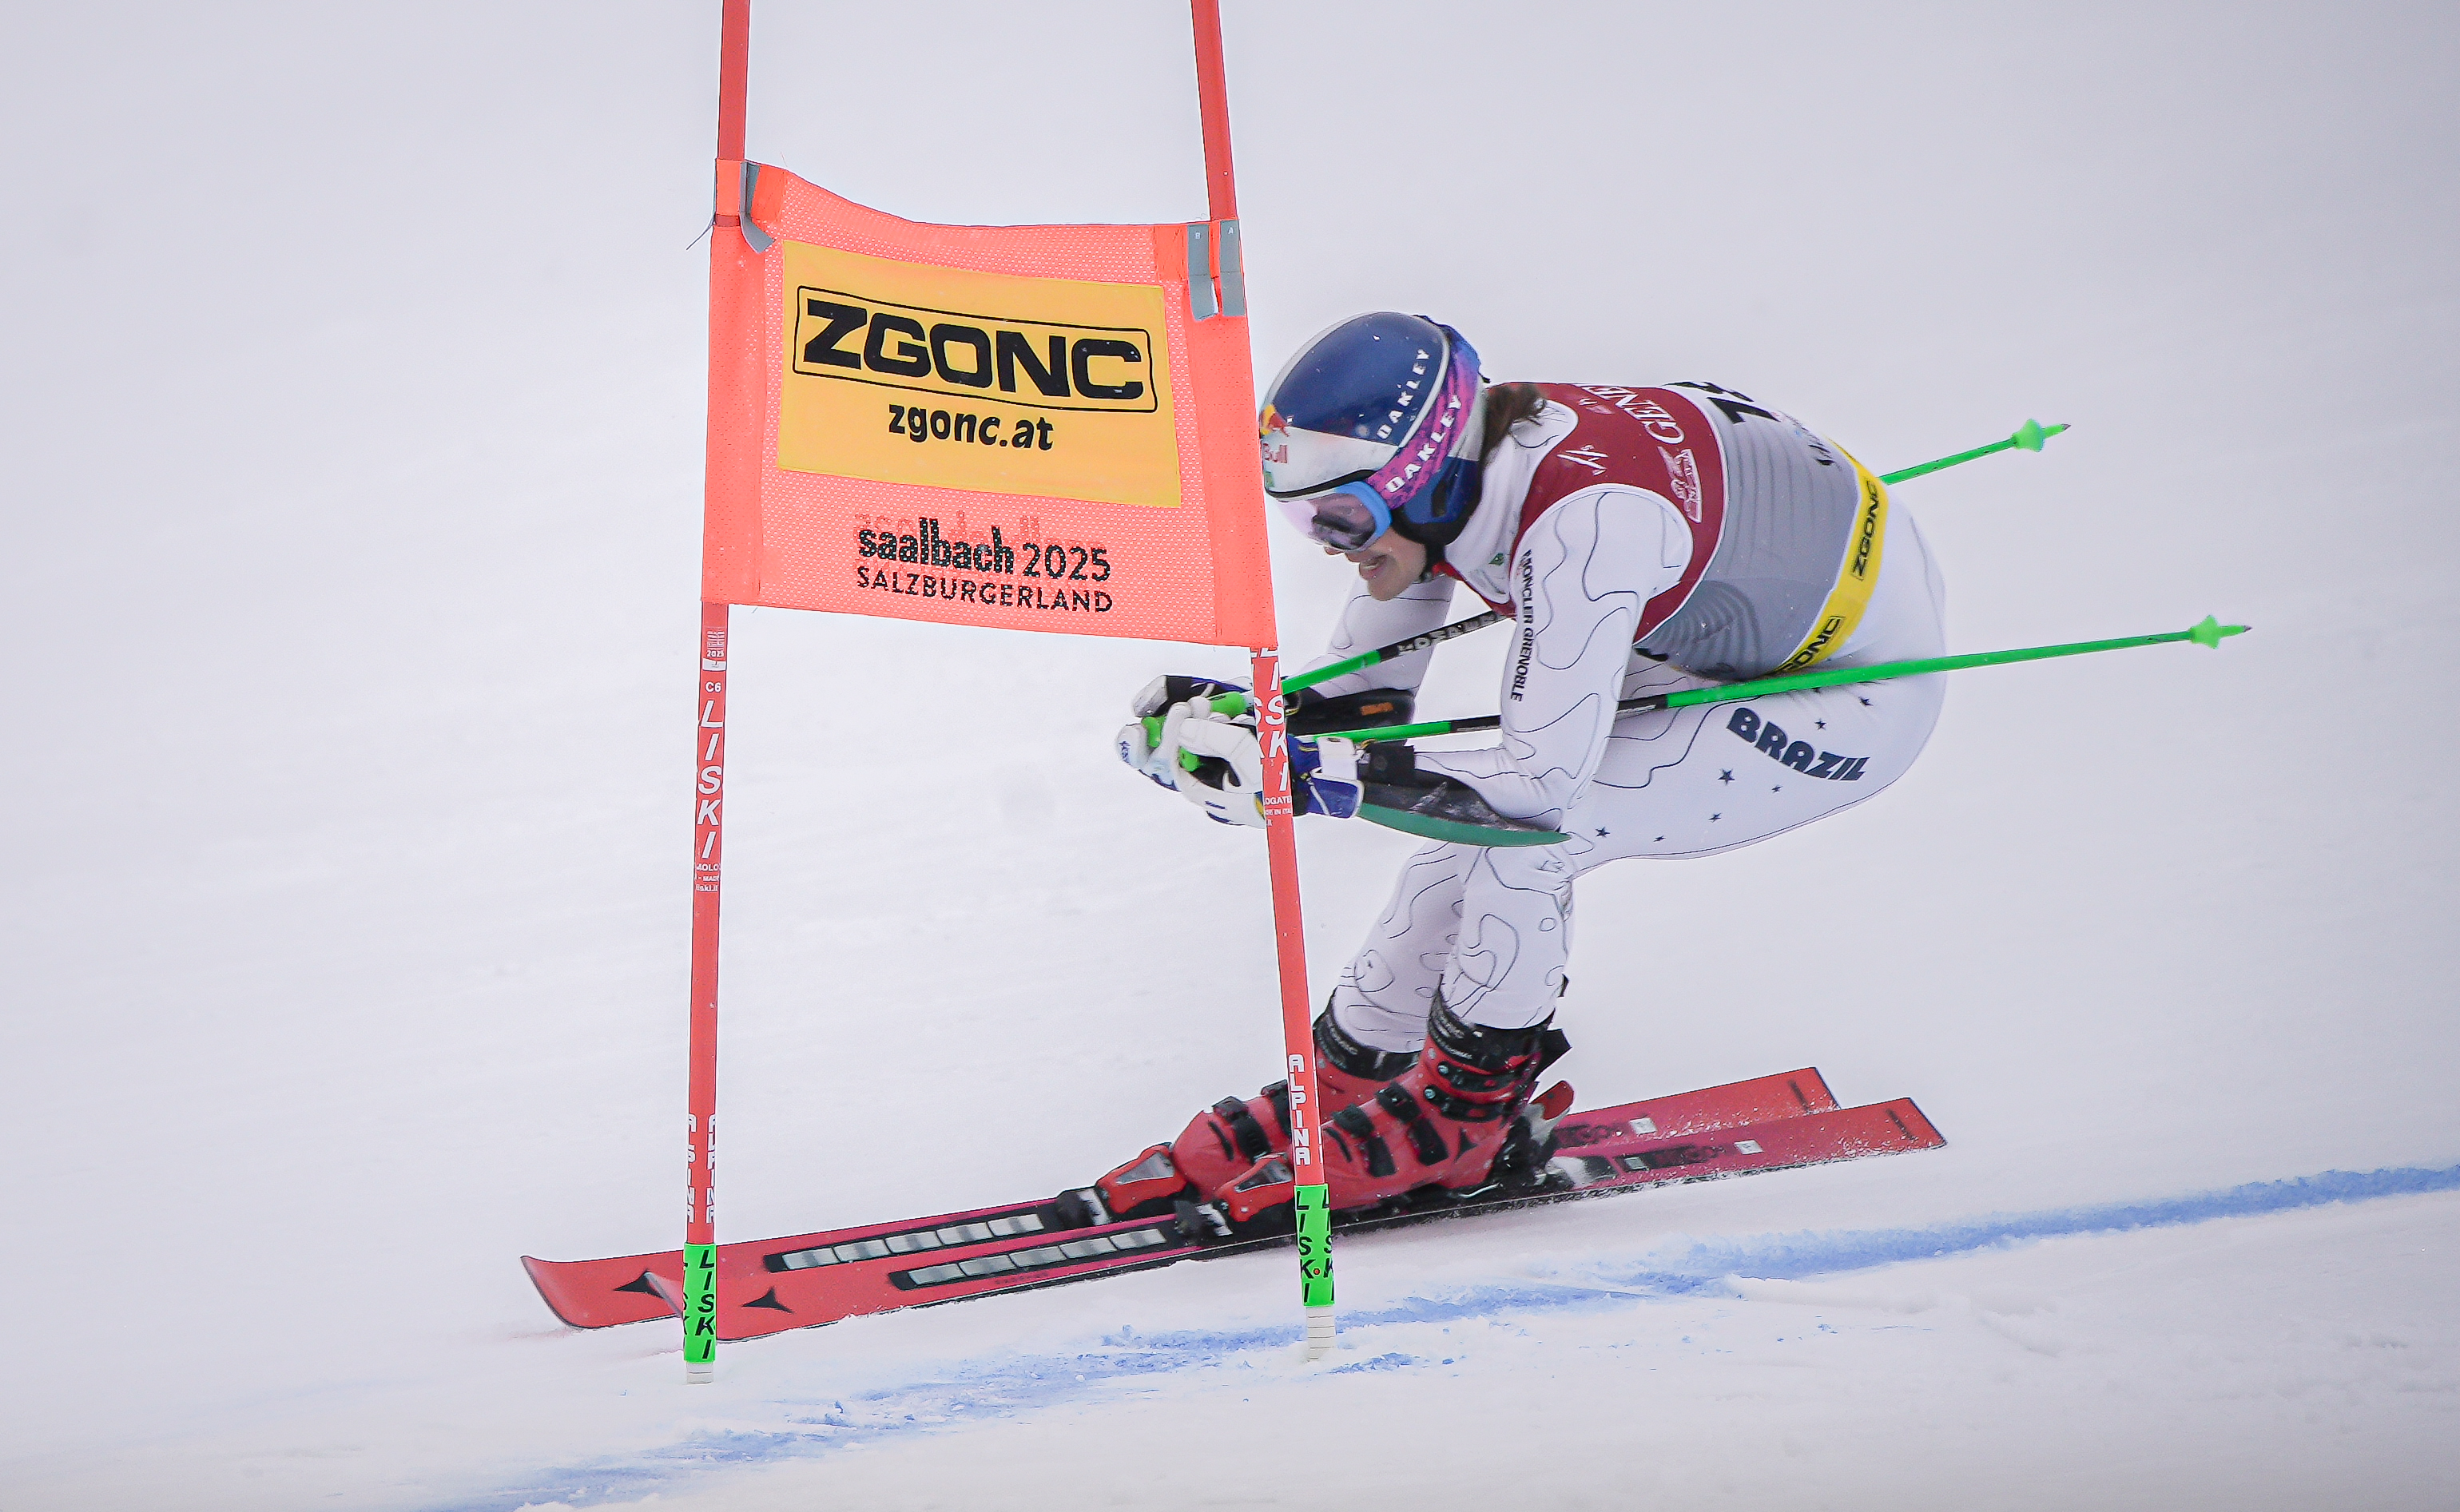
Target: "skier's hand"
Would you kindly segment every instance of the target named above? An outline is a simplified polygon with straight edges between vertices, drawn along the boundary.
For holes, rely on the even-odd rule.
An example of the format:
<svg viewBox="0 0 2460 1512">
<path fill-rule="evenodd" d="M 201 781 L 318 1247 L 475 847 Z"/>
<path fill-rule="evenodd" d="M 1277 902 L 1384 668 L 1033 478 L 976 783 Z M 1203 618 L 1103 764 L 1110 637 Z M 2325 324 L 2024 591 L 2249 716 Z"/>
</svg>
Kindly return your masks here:
<svg viewBox="0 0 2460 1512">
<path fill-rule="evenodd" d="M 1184 760 L 1177 762 L 1176 790 L 1219 822 L 1262 827 L 1265 822 L 1260 800 L 1262 788 L 1262 757 L 1252 714 L 1239 719 L 1218 712 L 1204 700 L 1176 705 L 1166 720 L 1162 744 L 1196 759 L 1192 769 Z"/>
<path fill-rule="evenodd" d="M 1262 827 L 1262 765 L 1253 715 L 1229 716 L 1201 700 L 1176 706 L 1164 723 L 1161 746 L 1177 749 L 1175 789 L 1219 822 Z M 1336 739 L 1312 742 L 1293 742 L 1287 746 L 1295 813 L 1319 812 L 1337 819 L 1356 816 L 1363 794 L 1356 745 Z"/>
<path fill-rule="evenodd" d="M 1155 678 L 1131 700 L 1132 722 L 1120 728 L 1114 739 L 1114 751 L 1123 763 L 1163 788 L 1176 791 L 1184 769 L 1179 761 L 1180 747 L 1163 739 L 1168 715 L 1174 706 L 1192 701 L 1245 692 L 1242 684 L 1220 680 L 1177 675 Z"/>
<path fill-rule="evenodd" d="M 1247 692 L 1246 684 L 1232 681 L 1183 675 L 1165 675 L 1156 678 L 1143 686 L 1132 701 L 1131 713 L 1139 717 L 1156 717 L 1165 714 L 1171 706 L 1195 699 Z"/>
<path fill-rule="evenodd" d="M 1321 813 L 1333 818 L 1355 817 L 1363 798 L 1363 786 L 1358 770 L 1358 746 L 1347 740 L 1325 739 L 1308 742 L 1294 741 L 1289 745 L 1294 789 L 1300 796 L 1298 811 Z"/>
<path fill-rule="evenodd" d="M 1219 822 L 1261 826 L 1262 759 L 1257 747 L 1255 715 L 1241 684 L 1219 680 L 1174 675 L 1154 680 L 1131 703 L 1135 718 L 1117 731 L 1113 746 L 1122 763 L 1201 807 Z M 1295 811 L 1345 818 L 1355 816 L 1364 791 L 1357 771 L 1358 748 L 1347 741 L 1291 740 L 1288 746 Z M 1318 714 L 1317 724 L 1386 723 L 1408 718 L 1410 694 L 1395 689 L 1335 700 Z M 1304 708 L 1311 696 L 1303 692 L 1296 701 Z"/>
<path fill-rule="evenodd" d="M 1163 788 L 1176 790 L 1175 777 L 1168 764 L 1160 759 L 1157 746 L 1158 728 L 1155 722 L 1139 717 L 1121 726 L 1114 738 L 1114 751 L 1123 763 Z"/>
<path fill-rule="evenodd" d="M 1215 679 L 1171 676 L 1155 679 L 1131 703 L 1136 718 L 1118 731 L 1113 746 L 1123 763 L 1198 806 L 1219 822 L 1260 826 L 1264 821 L 1255 799 L 1261 788 L 1261 755 L 1256 746 L 1256 721 L 1251 701 L 1241 684 Z"/>
</svg>

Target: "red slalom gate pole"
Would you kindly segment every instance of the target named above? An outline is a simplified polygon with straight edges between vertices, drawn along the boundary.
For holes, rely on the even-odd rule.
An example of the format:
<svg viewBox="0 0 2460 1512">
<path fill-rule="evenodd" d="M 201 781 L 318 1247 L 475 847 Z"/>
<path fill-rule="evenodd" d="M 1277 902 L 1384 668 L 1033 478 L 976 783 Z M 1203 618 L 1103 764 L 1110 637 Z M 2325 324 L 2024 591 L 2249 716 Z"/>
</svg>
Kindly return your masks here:
<svg viewBox="0 0 2460 1512">
<path fill-rule="evenodd" d="M 1210 219 L 1216 221 L 1236 220 L 1237 212 L 1222 50 L 1222 38 L 1218 0 L 1191 0 L 1198 84 Z"/>
<path fill-rule="evenodd" d="M 722 602 L 702 603 L 694 785 L 695 808 L 688 1108 L 688 1196 L 684 1324 L 687 1383 L 709 1383 L 714 1379 L 715 1315 L 714 1163 L 722 846 L 722 810 L 730 606 Z"/>
<path fill-rule="evenodd" d="M 687 1383 L 713 1382 L 717 1303 L 715 1284 L 714 1183 L 724 748 L 728 681 L 730 604 L 703 600 L 699 632 L 694 774 L 695 812 L 688 1089 L 688 1194 L 683 1319 Z M 739 162 L 744 155 L 751 0 L 724 0 L 721 26 L 717 161 Z M 740 218 L 720 202 L 711 235 L 710 330 L 708 444 L 712 473 L 721 442 L 716 406 L 721 391 L 717 264 L 733 252 L 725 238 L 740 235 Z"/>
<path fill-rule="evenodd" d="M 1333 1348 L 1335 1314 L 1328 1203 L 1321 1160 L 1323 1110 L 1318 1093 L 1285 726 L 1286 704 L 1280 687 L 1277 652 L 1258 648 L 1251 653 L 1262 761 L 1263 798 L 1292 1140 L 1291 1158 L 1307 1358 L 1321 1358 Z M 1219 0 L 1190 0 L 1210 219 L 1221 227 L 1213 240 L 1217 260 L 1236 235 L 1237 209 Z"/>
<path fill-rule="evenodd" d="M 1321 1161 L 1322 1110 L 1315 1064 L 1285 724 L 1286 702 L 1281 690 L 1275 652 L 1259 650 L 1252 653 L 1252 671 L 1260 707 L 1259 735 L 1262 758 L 1262 800 L 1273 911 L 1292 1144 L 1291 1161 L 1307 1359 L 1329 1354 L 1334 1339 L 1335 1312 L 1327 1188 Z"/>
</svg>

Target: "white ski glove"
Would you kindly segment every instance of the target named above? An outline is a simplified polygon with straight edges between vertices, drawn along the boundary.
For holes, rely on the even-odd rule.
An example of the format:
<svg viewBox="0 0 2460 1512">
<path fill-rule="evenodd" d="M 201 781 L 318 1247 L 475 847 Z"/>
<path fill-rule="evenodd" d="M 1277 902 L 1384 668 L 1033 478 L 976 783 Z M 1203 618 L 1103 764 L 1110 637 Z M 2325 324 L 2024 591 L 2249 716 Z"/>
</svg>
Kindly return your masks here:
<svg viewBox="0 0 2460 1512">
<path fill-rule="evenodd" d="M 1117 731 L 1113 746 L 1122 763 L 1188 799 L 1220 823 L 1261 826 L 1264 820 L 1255 799 L 1261 788 L 1261 760 L 1251 702 L 1239 684 L 1209 679 L 1171 677 L 1155 679 L 1131 704 L 1136 718 Z"/>
<path fill-rule="evenodd" d="M 1262 759 L 1252 704 L 1239 684 L 1187 677 L 1156 678 L 1131 704 L 1136 718 L 1117 731 L 1113 746 L 1121 762 L 1196 804 L 1219 822 L 1262 827 Z M 1294 740 L 1287 745 L 1296 811 L 1347 819 L 1357 814 L 1363 796 L 1359 747 L 1347 740 Z"/>
<path fill-rule="evenodd" d="M 1219 680 L 1173 675 L 1154 679 L 1132 700 L 1131 714 L 1136 717 L 1117 731 L 1113 748 L 1122 763 L 1162 787 L 1176 791 L 1183 769 L 1178 764 L 1178 748 L 1162 739 L 1168 714 L 1177 704 L 1233 693 L 1243 694 L 1243 685 Z"/>
<path fill-rule="evenodd" d="M 1228 716 L 1198 700 L 1176 706 L 1164 723 L 1160 746 L 1198 759 L 1192 771 L 1183 758 L 1175 761 L 1176 790 L 1220 822 L 1263 827 L 1262 755 L 1253 715 Z M 1357 746 L 1346 740 L 1330 739 L 1312 743 L 1295 742 L 1289 746 L 1297 810 L 1347 819 L 1357 814 L 1363 795 Z"/>
<path fill-rule="evenodd" d="M 1219 822 L 1263 827 L 1262 757 L 1252 715 L 1235 718 L 1215 711 L 1208 703 L 1193 701 L 1175 707 L 1165 723 L 1162 744 L 1200 759 L 1213 758 L 1221 765 L 1205 764 L 1191 771 L 1179 763 L 1176 790 Z"/>
</svg>

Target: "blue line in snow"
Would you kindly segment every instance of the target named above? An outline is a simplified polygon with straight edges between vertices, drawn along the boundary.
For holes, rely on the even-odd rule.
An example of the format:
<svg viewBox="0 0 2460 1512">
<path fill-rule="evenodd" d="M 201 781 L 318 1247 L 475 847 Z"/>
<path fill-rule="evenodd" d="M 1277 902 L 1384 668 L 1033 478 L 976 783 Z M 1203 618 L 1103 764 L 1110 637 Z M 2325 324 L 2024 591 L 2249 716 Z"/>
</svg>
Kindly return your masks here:
<svg viewBox="0 0 2460 1512">
<path fill-rule="evenodd" d="M 1805 1232 L 1698 1243 L 1668 1267 L 1662 1263 L 1618 1275 L 1601 1268 L 1588 1270 L 1596 1278 L 1680 1292 L 1738 1273 L 1760 1279 L 1797 1279 L 2012 1246 L 2027 1240 L 2195 1224 L 2223 1218 L 2256 1216 L 2325 1205 L 2460 1188 L 2460 1166 L 2434 1168 L 2404 1167 L 2363 1172 L 2330 1171 L 2291 1180 L 2259 1183 L 2171 1199 L 2087 1206 L 2018 1214 L 1999 1214 L 1916 1228 Z"/>
<path fill-rule="evenodd" d="M 1695 1243 L 1689 1249 L 1621 1269 L 1609 1264 L 1581 1268 L 1598 1285 L 1500 1285 L 1467 1289 L 1444 1297 L 1411 1297 L 1379 1310 L 1344 1312 L 1345 1332 L 1399 1324 L 1444 1323 L 1520 1312 L 1628 1308 L 1650 1299 L 1717 1291 L 1726 1277 L 1801 1279 L 2016 1246 L 2048 1238 L 2180 1226 L 2388 1197 L 2460 1189 L 2460 1166 L 2316 1174 L 2175 1198 L 1993 1215 L 1921 1228 L 1799 1232 Z M 1088 1396 L 1113 1381 L 1206 1369 L 1242 1369 L 1241 1354 L 1287 1348 L 1301 1335 L 1294 1324 L 1142 1335 L 1130 1327 L 1101 1339 L 1101 1349 L 1067 1355 L 993 1357 L 955 1363 L 943 1378 L 911 1381 L 829 1402 L 781 1400 L 779 1428 L 702 1434 L 616 1460 L 540 1472 L 531 1483 L 436 1505 L 432 1512 L 511 1512 L 522 1506 L 603 1504 L 684 1489 L 714 1470 L 782 1460 L 822 1458 L 856 1442 L 965 1424 Z M 1325 1374 L 1393 1372 L 1429 1368 L 1436 1361 L 1388 1351 Z"/>
</svg>

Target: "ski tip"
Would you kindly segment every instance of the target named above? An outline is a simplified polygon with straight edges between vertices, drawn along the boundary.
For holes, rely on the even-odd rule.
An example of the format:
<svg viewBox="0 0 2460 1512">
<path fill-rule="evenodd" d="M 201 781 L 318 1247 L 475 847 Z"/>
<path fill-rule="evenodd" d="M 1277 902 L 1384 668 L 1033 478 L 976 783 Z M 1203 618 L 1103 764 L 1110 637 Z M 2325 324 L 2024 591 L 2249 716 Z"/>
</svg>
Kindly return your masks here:
<svg viewBox="0 0 2460 1512">
<path fill-rule="evenodd" d="M 541 1298 L 560 1323 L 574 1328 L 589 1326 L 582 1320 L 568 1313 L 561 1304 L 557 1290 L 550 1282 L 552 1263 L 525 1254 L 520 1257 L 524 1270 Z"/>
<path fill-rule="evenodd" d="M 2249 632 L 2251 626 L 2239 624 L 2222 624 L 2214 617 L 2209 615 L 2187 632 L 2187 638 L 2199 645 L 2216 649 L 2223 639 Z"/>
<path fill-rule="evenodd" d="M 1948 1142 L 1910 1098 L 1902 1098 L 1883 1105 L 1891 1121 L 1914 1147 L 1928 1149 L 1944 1147 Z"/>
</svg>

